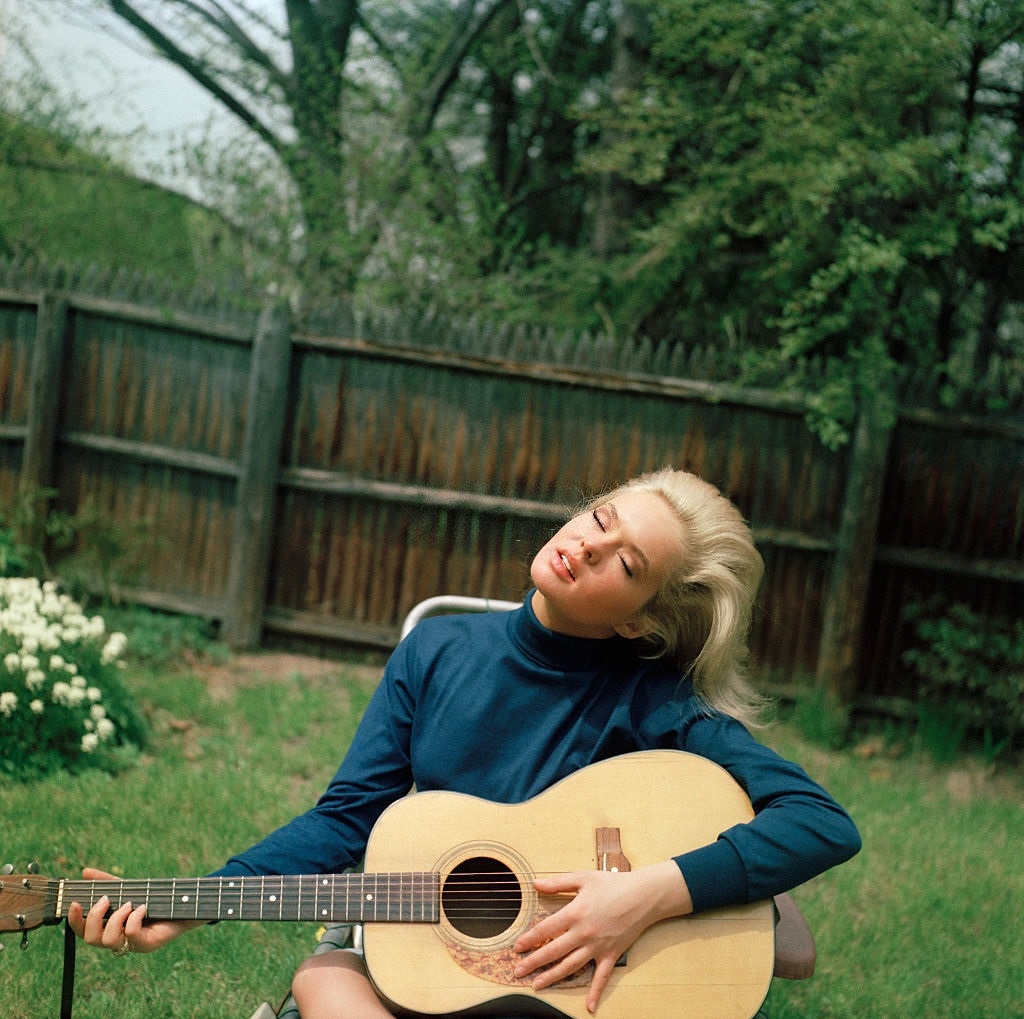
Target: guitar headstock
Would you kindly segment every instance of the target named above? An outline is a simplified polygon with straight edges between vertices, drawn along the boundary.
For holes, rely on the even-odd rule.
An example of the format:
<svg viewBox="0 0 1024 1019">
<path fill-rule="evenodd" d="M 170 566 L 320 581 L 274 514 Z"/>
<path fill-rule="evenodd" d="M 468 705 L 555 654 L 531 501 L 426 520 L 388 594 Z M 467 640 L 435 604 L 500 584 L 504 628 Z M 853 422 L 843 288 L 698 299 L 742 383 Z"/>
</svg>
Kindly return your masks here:
<svg viewBox="0 0 1024 1019">
<path fill-rule="evenodd" d="M 29 864 L 25 874 L 15 874 L 13 866 L 8 864 L 0 868 L 0 932 L 24 932 L 55 920 L 54 896 L 56 881 L 39 876 L 37 864 Z"/>
</svg>

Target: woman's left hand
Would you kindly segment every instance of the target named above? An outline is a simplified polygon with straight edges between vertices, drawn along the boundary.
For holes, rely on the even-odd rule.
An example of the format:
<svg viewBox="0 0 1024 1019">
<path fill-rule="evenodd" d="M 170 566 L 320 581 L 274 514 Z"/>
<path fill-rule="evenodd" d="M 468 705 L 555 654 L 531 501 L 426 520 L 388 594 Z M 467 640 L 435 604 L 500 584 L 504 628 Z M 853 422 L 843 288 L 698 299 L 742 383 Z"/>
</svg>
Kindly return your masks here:
<svg viewBox="0 0 1024 1019">
<path fill-rule="evenodd" d="M 593 962 L 595 967 L 587 995 L 587 1010 L 594 1014 L 617 962 L 647 927 L 659 920 L 692 912 L 692 905 L 688 889 L 677 865 L 670 860 L 629 872 L 582 871 L 536 880 L 535 887 L 542 895 L 573 895 L 571 901 L 519 937 L 513 947 L 516 952 L 526 953 L 516 969 L 516 977 L 535 975 L 531 985 L 538 991 L 567 978 Z"/>
</svg>

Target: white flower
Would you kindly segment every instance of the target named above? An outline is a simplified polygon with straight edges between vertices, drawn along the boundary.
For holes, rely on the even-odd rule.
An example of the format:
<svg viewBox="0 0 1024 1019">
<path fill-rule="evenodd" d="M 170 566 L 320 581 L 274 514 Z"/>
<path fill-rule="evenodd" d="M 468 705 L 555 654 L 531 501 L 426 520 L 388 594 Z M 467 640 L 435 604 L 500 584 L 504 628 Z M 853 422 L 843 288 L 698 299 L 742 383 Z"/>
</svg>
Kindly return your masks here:
<svg viewBox="0 0 1024 1019">
<path fill-rule="evenodd" d="M 126 648 L 127 644 L 127 639 L 123 633 L 115 632 L 109 636 L 101 654 L 101 662 L 104 664 L 109 664 L 119 658 Z"/>
<path fill-rule="evenodd" d="M 54 702 L 66 707 L 71 707 L 72 689 L 69 683 L 58 681 L 53 686 L 51 695 Z"/>
<path fill-rule="evenodd" d="M 4 642 L 0 657 L 0 677 L 11 676 L 11 681 L 0 686 L 0 722 L 23 711 L 28 725 L 24 727 L 30 741 L 47 748 L 56 740 L 66 745 L 51 747 L 59 752 L 93 753 L 103 743 L 117 741 L 117 727 L 102 702 L 105 670 L 126 667 L 119 659 L 128 644 L 124 633 L 108 633 L 102 616 L 87 617 L 74 599 L 60 593 L 55 582 L 40 583 L 36 578 L 0 578 L 0 637 Z M 54 736 L 47 724 L 47 709 L 60 712 L 53 720 L 62 728 L 70 721 L 73 727 L 69 745 L 67 728 L 63 728 Z M 8 725 L 0 724 L 0 754 L 7 754 L 12 731 Z M 99 651 L 102 662 L 92 675 L 81 675 L 86 663 L 79 658 L 82 652 L 91 664 Z M 20 726 L 14 737 L 20 740 L 24 734 Z"/>
</svg>

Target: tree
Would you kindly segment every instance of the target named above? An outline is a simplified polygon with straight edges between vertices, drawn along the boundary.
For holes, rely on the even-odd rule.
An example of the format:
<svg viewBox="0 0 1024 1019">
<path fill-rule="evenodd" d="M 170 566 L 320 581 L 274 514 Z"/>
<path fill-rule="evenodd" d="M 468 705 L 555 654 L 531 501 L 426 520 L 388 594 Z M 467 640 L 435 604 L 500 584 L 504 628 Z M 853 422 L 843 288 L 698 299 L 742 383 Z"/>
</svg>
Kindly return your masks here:
<svg viewBox="0 0 1024 1019">
<path fill-rule="evenodd" d="M 350 293 L 398 207 L 425 170 L 453 171 L 452 153 L 440 149 L 438 132 L 445 106 L 475 53 L 477 78 L 466 86 L 467 95 L 487 96 L 492 108 L 488 166 L 507 205 L 515 203 L 517 187 L 524 178 L 522 151 L 501 153 L 496 140 L 512 133 L 501 121 L 508 109 L 499 102 L 519 68 L 500 69 L 497 55 L 510 38 L 502 31 L 485 40 L 489 27 L 501 20 L 506 31 L 518 32 L 518 7 L 514 0 L 471 0 L 362 6 L 355 0 L 283 0 L 280 16 L 262 13 L 267 7 L 243 0 L 98 0 L 100 5 L 143 36 L 158 53 L 185 70 L 273 152 L 294 187 L 302 217 L 305 278 L 325 281 L 331 288 Z M 563 137 L 558 124 L 535 112 L 537 124 L 530 137 L 543 135 L 546 146 Z M 579 21 L 585 4 L 572 0 L 566 25 Z M 553 41 L 547 58 L 557 58 L 568 32 Z M 452 207 L 439 186 L 430 197 L 440 207 Z M 540 32 L 529 39 L 536 46 Z"/>
<path fill-rule="evenodd" d="M 828 442 L 843 442 L 859 394 L 896 366 L 938 365 L 952 383 L 965 346 L 981 362 L 1000 345 L 1000 329 L 1019 315 L 1024 231 L 1021 154 L 1024 101 L 1019 56 L 1024 33 L 1024 5 L 1017 0 L 988 0 L 945 6 L 920 1 L 751 4 L 746 0 L 645 0 L 653 23 L 652 67 L 618 112 L 601 116 L 618 141 L 591 160 L 594 172 L 617 172 L 632 179 L 644 196 L 630 251 L 617 261 L 610 292 L 619 330 L 661 338 L 716 333 L 739 336 L 764 352 L 757 365 L 778 365 L 799 382 L 810 359 L 824 360 L 831 371 L 820 398 L 820 429 Z"/>
</svg>

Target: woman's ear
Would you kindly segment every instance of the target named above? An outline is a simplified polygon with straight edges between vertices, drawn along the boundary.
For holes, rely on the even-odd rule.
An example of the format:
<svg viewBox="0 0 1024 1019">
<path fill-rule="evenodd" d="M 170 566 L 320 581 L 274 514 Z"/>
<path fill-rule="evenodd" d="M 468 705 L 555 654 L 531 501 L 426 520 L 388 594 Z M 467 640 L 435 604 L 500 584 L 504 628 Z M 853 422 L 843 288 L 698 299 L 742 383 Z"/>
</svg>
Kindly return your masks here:
<svg viewBox="0 0 1024 1019">
<path fill-rule="evenodd" d="M 639 620 L 629 620 L 616 626 L 615 629 L 618 634 L 628 639 L 636 639 L 644 636 L 651 632 L 650 626 Z"/>
</svg>

